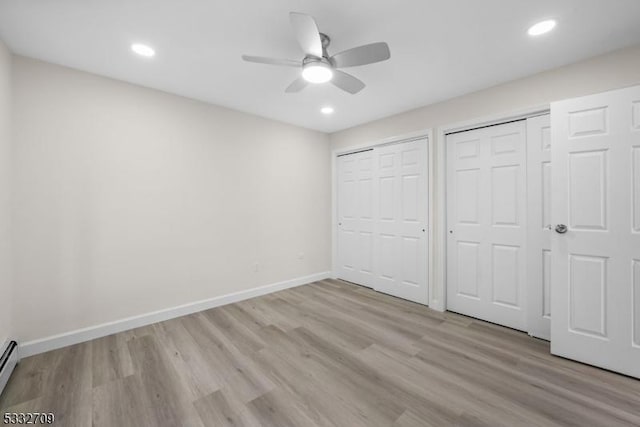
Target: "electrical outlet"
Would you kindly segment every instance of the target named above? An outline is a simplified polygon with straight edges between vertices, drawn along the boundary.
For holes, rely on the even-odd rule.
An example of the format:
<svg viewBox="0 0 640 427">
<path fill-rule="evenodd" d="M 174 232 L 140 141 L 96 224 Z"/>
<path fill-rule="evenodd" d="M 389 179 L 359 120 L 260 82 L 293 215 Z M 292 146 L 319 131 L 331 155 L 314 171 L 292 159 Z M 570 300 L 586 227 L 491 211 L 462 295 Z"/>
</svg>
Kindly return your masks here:
<svg viewBox="0 0 640 427">
<path fill-rule="evenodd" d="M 301 251 L 298 255 L 298 259 L 301 260 L 303 260 L 305 258 L 305 254 L 302 252 Z"/>
</svg>

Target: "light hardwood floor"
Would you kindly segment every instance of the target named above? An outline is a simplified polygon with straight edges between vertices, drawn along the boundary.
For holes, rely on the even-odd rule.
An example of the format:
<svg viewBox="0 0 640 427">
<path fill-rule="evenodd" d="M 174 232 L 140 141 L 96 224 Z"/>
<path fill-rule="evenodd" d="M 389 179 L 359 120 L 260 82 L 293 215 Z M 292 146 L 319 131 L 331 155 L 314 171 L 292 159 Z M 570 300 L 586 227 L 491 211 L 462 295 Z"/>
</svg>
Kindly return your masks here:
<svg viewBox="0 0 640 427">
<path fill-rule="evenodd" d="M 640 426 L 640 381 L 549 355 L 549 344 L 518 332 L 451 313 L 439 313 L 421 306 L 340 281 L 327 280 L 118 334 L 24 359 L 18 366 L 0 400 L 1 412 L 54 411 L 59 426 L 338 426 L 342 427 L 489 426 Z"/>
</svg>

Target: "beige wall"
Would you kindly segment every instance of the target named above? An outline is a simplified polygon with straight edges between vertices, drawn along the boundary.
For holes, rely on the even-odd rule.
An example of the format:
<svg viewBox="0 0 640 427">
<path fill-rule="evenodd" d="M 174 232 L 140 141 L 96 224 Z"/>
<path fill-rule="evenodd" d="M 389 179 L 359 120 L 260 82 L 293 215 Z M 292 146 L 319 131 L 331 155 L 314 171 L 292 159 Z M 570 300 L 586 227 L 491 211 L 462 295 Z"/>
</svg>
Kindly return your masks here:
<svg viewBox="0 0 640 427">
<path fill-rule="evenodd" d="M 11 122 L 11 55 L 6 46 L 0 40 L 0 351 L 4 350 L 2 345 L 8 337 L 13 337 L 11 321 L 12 299 L 10 222 L 11 214 L 10 206 L 11 192 L 10 182 L 11 174 L 11 146 L 10 142 L 11 134 L 10 126 Z"/>
<path fill-rule="evenodd" d="M 341 149 L 420 130 L 444 126 L 449 124 L 550 103 L 552 101 L 590 94 L 633 85 L 640 84 L 640 45 L 549 71 L 435 104 L 406 112 L 332 134 L 331 141 L 333 149 Z"/>
<path fill-rule="evenodd" d="M 15 245 L 15 280 L 19 292 L 15 297 L 16 336 L 23 342 L 174 306 L 330 270 L 330 153 L 327 135 L 50 64 L 14 56 L 14 135 Z"/>
</svg>

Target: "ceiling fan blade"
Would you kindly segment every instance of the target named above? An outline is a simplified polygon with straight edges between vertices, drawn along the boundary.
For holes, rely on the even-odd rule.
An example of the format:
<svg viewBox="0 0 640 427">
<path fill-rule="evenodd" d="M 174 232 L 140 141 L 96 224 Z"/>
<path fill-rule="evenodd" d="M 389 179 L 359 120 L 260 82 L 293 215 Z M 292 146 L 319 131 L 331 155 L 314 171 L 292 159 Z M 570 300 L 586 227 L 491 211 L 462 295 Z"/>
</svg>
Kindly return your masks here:
<svg viewBox="0 0 640 427">
<path fill-rule="evenodd" d="M 343 90 L 352 94 L 355 94 L 362 90 L 366 85 L 362 81 L 351 75 L 341 71 L 337 70 L 333 70 L 334 75 L 331 81 L 335 86 Z"/>
<path fill-rule="evenodd" d="M 256 56 L 242 55 L 242 60 L 249 62 L 266 64 L 282 66 L 299 67 L 302 65 L 300 61 L 285 59 L 273 58 Z"/>
<path fill-rule="evenodd" d="M 286 88 L 285 92 L 288 93 L 295 93 L 300 91 L 304 89 L 308 84 L 308 83 L 304 78 L 300 77 L 299 78 L 295 80 Z"/>
<path fill-rule="evenodd" d="M 331 59 L 337 68 L 341 68 L 364 65 L 384 61 L 390 58 L 390 51 L 386 42 L 379 42 L 353 48 L 336 54 Z"/>
<path fill-rule="evenodd" d="M 322 44 L 318 28 L 313 17 L 302 13 L 290 12 L 290 21 L 293 27 L 297 40 L 305 54 L 314 56 L 322 59 L 323 53 Z"/>
</svg>

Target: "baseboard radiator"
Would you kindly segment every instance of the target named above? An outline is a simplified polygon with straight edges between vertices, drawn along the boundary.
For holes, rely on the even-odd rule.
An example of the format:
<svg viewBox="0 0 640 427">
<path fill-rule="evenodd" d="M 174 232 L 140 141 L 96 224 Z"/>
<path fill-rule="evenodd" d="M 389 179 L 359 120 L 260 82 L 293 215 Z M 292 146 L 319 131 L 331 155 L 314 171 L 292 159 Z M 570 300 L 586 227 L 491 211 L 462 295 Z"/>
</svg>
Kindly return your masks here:
<svg viewBox="0 0 640 427">
<path fill-rule="evenodd" d="M 14 341 L 10 341 L 5 347 L 5 349 L 0 359 L 0 395 L 4 389 L 4 388 L 8 381 L 10 376 L 19 360 L 18 353 L 18 344 Z"/>
</svg>

